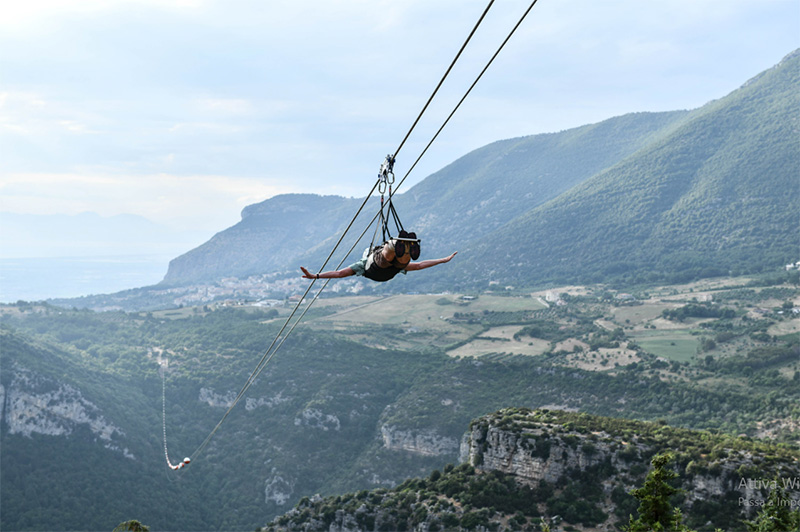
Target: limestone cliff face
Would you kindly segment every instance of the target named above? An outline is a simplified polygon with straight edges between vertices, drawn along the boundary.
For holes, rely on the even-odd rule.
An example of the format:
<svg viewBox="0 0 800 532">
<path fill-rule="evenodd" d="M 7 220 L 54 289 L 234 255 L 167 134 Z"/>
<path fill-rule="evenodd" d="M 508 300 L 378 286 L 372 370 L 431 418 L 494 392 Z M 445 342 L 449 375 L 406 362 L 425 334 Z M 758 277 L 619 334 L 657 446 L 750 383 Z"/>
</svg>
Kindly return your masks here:
<svg viewBox="0 0 800 532">
<path fill-rule="evenodd" d="M 383 425 L 380 430 L 384 448 L 392 450 L 401 450 L 425 456 L 458 455 L 460 448 L 460 443 L 457 439 L 439 435 L 434 429 L 412 430 L 400 430 L 393 426 Z"/>
<path fill-rule="evenodd" d="M 542 517 L 548 519 L 560 530 L 609 531 L 623 528 L 638 505 L 630 491 L 643 485 L 653 456 L 668 451 L 684 497 L 679 503 L 684 517 L 710 526 L 725 521 L 725 530 L 737 530 L 743 519 L 751 518 L 770 490 L 783 488 L 782 503 L 793 508 L 800 505 L 800 455 L 795 447 L 716 433 L 671 427 L 666 424 L 596 416 L 581 413 L 546 409 L 508 408 L 473 421 L 461 444 L 467 464 L 449 465 L 422 478 L 408 480 L 398 486 L 326 498 L 305 496 L 296 507 L 266 526 L 265 531 L 327 531 L 332 532 L 386 530 L 495 530 L 500 531 L 539 530 Z M 385 448 L 431 455 L 457 453 L 460 443 L 430 430 L 412 431 L 384 423 L 380 429 Z M 266 491 L 268 501 L 285 502 L 293 487 L 275 470 Z"/>
<path fill-rule="evenodd" d="M 535 487 L 542 481 L 554 484 L 564 477 L 571 478 L 595 465 L 608 464 L 614 472 L 628 472 L 633 464 L 649 463 L 649 457 L 666 450 L 680 455 L 682 448 L 665 448 L 649 438 L 636 435 L 570 428 L 569 424 L 560 425 L 544 422 L 529 421 L 525 413 L 516 413 L 510 422 L 508 413 L 502 412 L 474 421 L 468 434 L 468 462 L 481 471 L 499 471 L 512 475 L 520 482 Z M 800 485 L 800 465 L 797 460 L 778 463 L 765 467 L 763 459 L 743 450 L 728 449 L 724 457 L 710 458 L 702 467 L 691 462 L 685 467 L 678 467 L 686 497 L 686 505 L 690 508 L 695 501 L 727 497 L 761 500 L 765 498 L 755 477 L 773 479 L 777 477 L 792 486 Z M 622 481 L 622 475 L 614 473 L 604 481 L 604 490 L 609 493 L 616 484 L 621 484 L 628 490 L 633 487 Z M 788 497 L 800 503 L 800 491 L 790 488 Z"/>
<path fill-rule="evenodd" d="M 588 467 L 605 461 L 608 457 L 612 457 L 612 462 L 619 462 L 606 441 L 589 441 L 582 438 L 580 445 L 576 445 L 576 440 L 565 440 L 558 437 L 551 438 L 545 429 L 533 429 L 524 433 L 518 433 L 493 426 L 476 425 L 472 428 L 470 436 L 469 461 L 479 469 L 489 471 L 494 470 L 513 475 L 527 484 L 536 485 L 541 480 L 554 483 L 570 469 L 584 470 Z"/>
<path fill-rule="evenodd" d="M 264 498 L 266 503 L 273 502 L 279 506 L 286 504 L 290 500 L 293 493 L 294 493 L 295 481 L 291 476 L 281 474 L 276 468 L 272 468 L 269 476 L 264 482 Z"/>
<path fill-rule="evenodd" d="M 229 391 L 224 395 L 214 392 L 211 388 L 200 388 L 198 399 L 200 402 L 205 403 L 212 407 L 221 408 L 229 408 L 233 403 L 237 395 L 235 391 Z"/>
<path fill-rule="evenodd" d="M 84 398 L 79 390 L 72 386 L 40 375 L 21 366 L 14 364 L 8 372 L 12 375 L 6 387 L 0 383 L 0 397 L 2 401 L 2 410 L 0 410 L 0 422 L 5 424 L 9 434 L 19 434 L 29 437 L 33 434 L 42 434 L 52 436 L 69 436 L 78 425 L 87 425 L 90 429 L 106 447 L 120 452 L 130 459 L 135 457 L 125 448 L 121 448 L 115 441 L 119 437 L 125 436 L 123 430 L 105 419 L 96 405 Z"/>
</svg>

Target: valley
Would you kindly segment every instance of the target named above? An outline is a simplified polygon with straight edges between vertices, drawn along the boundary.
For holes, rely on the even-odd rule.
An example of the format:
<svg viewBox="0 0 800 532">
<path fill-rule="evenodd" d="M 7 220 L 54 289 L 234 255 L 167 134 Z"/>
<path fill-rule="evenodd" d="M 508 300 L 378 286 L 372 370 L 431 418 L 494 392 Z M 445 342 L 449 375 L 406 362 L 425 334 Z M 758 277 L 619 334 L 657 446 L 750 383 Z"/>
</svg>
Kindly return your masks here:
<svg viewBox="0 0 800 532">
<path fill-rule="evenodd" d="M 565 531 L 614 529 L 636 509 L 631 490 L 643 483 L 657 453 L 674 454 L 671 467 L 688 491 L 686 517 L 697 532 L 713 532 L 716 523 L 738 532 L 748 511 L 730 506 L 736 497 L 755 500 L 770 494 L 737 487 L 736 480 L 795 474 L 800 448 L 800 269 L 796 221 L 799 213 L 797 129 L 800 50 L 728 94 L 695 110 L 628 114 L 564 131 L 500 140 L 472 151 L 395 198 L 408 227 L 422 235 L 423 259 L 460 252 L 451 263 L 379 284 L 355 277 L 333 281 L 291 335 L 281 329 L 309 284 L 299 276 L 299 266 L 326 268 L 349 257 L 331 253 L 360 199 L 287 193 L 244 207 L 240 222 L 173 260 L 159 284 L 107 294 L 0 305 L 0 499 L 0 528 L 7 530 L 109 530 L 133 517 L 157 530 L 246 530 L 340 523 L 340 529 L 402 526 L 425 530 L 556 526 Z M 173 461 L 192 455 L 191 465 L 176 472 L 166 467 L 165 454 Z M 257 369 L 280 336 L 280 352 Z M 246 382 L 248 387 L 237 407 L 228 411 Z"/>
<path fill-rule="evenodd" d="M 216 423 L 292 308 L 292 302 L 271 303 L 220 301 L 199 306 L 136 312 L 94 312 L 31 302 L 0 306 L 2 356 L 3 528 L 22 529 L 35 525 L 59 530 L 56 519 L 70 529 L 87 520 L 96 528 L 111 528 L 131 515 L 164 530 L 221 528 L 248 529 L 288 510 L 303 497 L 391 487 L 463 460 L 462 441 L 471 420 L 506 407 L 541 408 L 668 423 L 672 426 L 768 440 L 795 448 L 800 442 L 800 338 L 799 325 L 800 288 L 787 273 L 617 291 L 602 285 L 565 286 L 539 292 L 396 294 L 321 298 L 212 441 L 203 455 L 175 480 L 165 473 L 160 438 L 160 366 L 168 358 L 166 390 L 169 445 L 174 458 L 192 450 Z M 27 485 L 55 477 L 54 489 L 41 489 L 53 512 L 25 522 L 40 499 L 32 494 L 21 499 L 18 480 L 24 477 Z M 80 463 L 106 464 L 76 472 L 61 458 L 65 452 Z M 157 494 L 155 500 L 124 496 L 131 489 Z M 221 489 L 213 504 L 201 493 Z M 82 509 L 66 493 L 77 494 L 88 506 Z M 107 506 L 106 513 L 92 512 L 90 502 Z M 75 485 L 106 486 L 102 493 Z M 238 508 L 235 518 L 226 508 Z"/>
</svg>

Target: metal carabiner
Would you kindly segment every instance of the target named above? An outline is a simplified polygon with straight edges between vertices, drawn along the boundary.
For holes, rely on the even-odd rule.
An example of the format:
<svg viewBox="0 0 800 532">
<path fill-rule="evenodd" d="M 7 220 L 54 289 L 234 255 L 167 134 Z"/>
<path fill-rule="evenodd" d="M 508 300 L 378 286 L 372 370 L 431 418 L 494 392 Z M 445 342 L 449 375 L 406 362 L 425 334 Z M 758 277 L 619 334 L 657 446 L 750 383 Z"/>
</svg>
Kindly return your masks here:
<svg viewBox="0 0 800 532">
<path fill-rule="evenodd" d="M 394 156 L 392 154 L 388 154 L 383 162 L 380 167 L 379 172 L 379 177 L 381 180 L 390 184 L 393 184 L 395 179 L 393 171 L 393 167 L 395 160 Z"/>
<path fill-rule="evenodd" d="M 378 191 L 382 196 L 386 191 L 388 186 L 391 191 L 391 186 L 395 181 L 395 176 L 393 171 L 393 167 L 395 160 L 394 156 L 392 154 L 388 154 L 380 167 L 378 176 L 379 180 L 378 187 Z"/>
</svg>

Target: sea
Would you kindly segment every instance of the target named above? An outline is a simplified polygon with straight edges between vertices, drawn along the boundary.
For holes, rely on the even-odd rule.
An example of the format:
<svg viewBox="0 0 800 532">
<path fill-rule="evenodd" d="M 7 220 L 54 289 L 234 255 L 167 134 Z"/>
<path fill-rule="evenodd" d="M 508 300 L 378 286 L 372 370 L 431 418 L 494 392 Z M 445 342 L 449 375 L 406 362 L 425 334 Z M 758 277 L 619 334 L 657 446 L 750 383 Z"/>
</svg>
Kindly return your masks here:
<svg viewBox="0 0 800 532">
<path fill-rule="evenodd" d="M 154 285 L 161 281 L 167 272 L 169 261 L 175 256 L 151 255 L 137 256 L 70 257 L 50 258 L 0 258 L 0 303 L 13 303 L 19 301 L 39 301 L 58 298 L 70 298 L 91 295 L 113 293 L 128 289 Z"/>
</svg>

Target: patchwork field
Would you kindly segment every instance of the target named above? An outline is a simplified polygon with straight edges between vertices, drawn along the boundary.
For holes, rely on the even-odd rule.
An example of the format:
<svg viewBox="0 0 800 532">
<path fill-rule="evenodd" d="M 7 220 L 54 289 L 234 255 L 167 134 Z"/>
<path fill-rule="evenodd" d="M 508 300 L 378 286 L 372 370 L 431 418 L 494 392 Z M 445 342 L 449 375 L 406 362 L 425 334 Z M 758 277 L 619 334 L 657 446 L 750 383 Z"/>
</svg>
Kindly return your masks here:
<svg viewBox="0 0 800 532">
<path fill-rule="evenodd" d="M 694 360 L 698 351 L 699 341 L 696 337 L 691 335 L 688 330 L 682 329 L 675 329 L 666 331 L 655 330 L 638 332 L 630 335 L 642 349 L 653 354 L 670 360 L 674 360 L 680 362 L 686 362 Z"/>
<path fill-rule="evenodd" d="M 519 341 L 513 337 L 524 326 L 502 326 L 492 328 L 485 332 L 468 343 L 448 351 L 449 355 L 455 357 L 473 357 L 480 356 L 490 353 L 506 353 L 518 355 L 534 356 L 544 354 L 550 347 L 551 343 L 544 340 L 527 338 Z"/>
<path fill-rule="evenodd" d="M 606 371 L 621 366 L 625 366 L 637 362 L 641 360 L 633 350 L 623 348 L 615 349 L 601 348 L 595 352 L 587 352 L 573 353 L 566 356 L 566 365 L 589 371 Z"/>
<path fill-rule="evenodd" d="M 322 300 L 317 303 L 317 307 L 333 312 L 324 316 L 308 320 L 310 327 L 323 327 L 348 333 L 349 337 L 377 347 L 392 348 L 422 348 L 429 345 L 444 348 L 462 344 L 465 353 L 453 356 L 472 356 L 492 352 L 506 352 L 518 354 L 540 354 L 545 348 L 527 344 L 535 342 L 518 342 L 513 339 L 513 333 L 497 332 L 488 336 L 504 339 L 489 340 L 480 338 L 484 332 L 484 326 L 453 320 L 455 313 L 511 312 L 540 310 L 547 307 L 533 297 L 512 297 L 485 295 L 474 298 L 449 294 L 430 295 L 395 295 L 386 297 L 360 296 Z M 499 346 L 501 341 L 504 347 L 496 349 L 486 348 L 486 344 Z M 394 334 L 386 334 L 386 327 L 394 329 Z"/>
<path fill-rule="evenodd" d="M 664 311 L 673 311 L 688 304 L 730 307 L 761 320 L 766 312 L 776 317 L 765 331 L 769 336 L 782 337 L 800 334 L 800 321 L 785 304 L 782 293 L 797 299 L 796 287 L 743 289 L 746 279 L 723 279 L 651 290 L 647 293 L 600 299 L 601 287 L 564 287 L 527 295 L 506 295 L 414 294 L 379 296 L 351 296 L 320 299 L 305 320 L 304 327 L 337 331 L 360 343 L 384 349 L 442 349 L 453 357 L 541 356 L 545 354 L 562 353 L 553 363 L 594 371 L 609 371 L 641 360 L 634 349 L 629 349 L 626 342 L 634 344 L 643 351 L 670 361 L 694 363 L 709 356 L 720 358 L 746 353 L 761 344 L 746 334 L 709 346 L 707 341 L 717 334 L 702 325 L 715 318 L 684 317 L 681 321 L 665 317 Z M 568 331 L 584 315 L 593 315 L 592 322 L 602 333 L 588 333 L 584 330 L 571 337 L 550 330 L 551 342 L 523 330 L 528 322 L 545 321 Z M 589 346 L 595 334 L 618 334 L 621 328 L 625 340 L 616 348 Z M 173 318 L 202 310 L 180 309 L 162 317 Z M 292 307 L 288 305 L 278 309 L 282 321 Z"/>
</svg>

